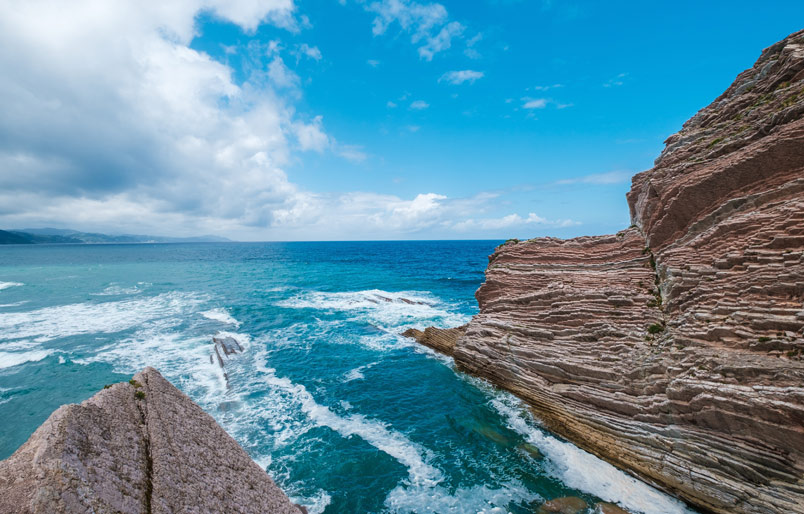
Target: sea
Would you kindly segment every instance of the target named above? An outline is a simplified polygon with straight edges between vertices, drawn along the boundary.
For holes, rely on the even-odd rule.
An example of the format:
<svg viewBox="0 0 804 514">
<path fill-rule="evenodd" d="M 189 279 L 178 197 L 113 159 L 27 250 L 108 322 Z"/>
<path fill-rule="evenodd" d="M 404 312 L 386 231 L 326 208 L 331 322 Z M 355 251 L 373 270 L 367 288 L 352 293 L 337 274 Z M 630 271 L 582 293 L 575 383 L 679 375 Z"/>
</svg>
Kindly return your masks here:
<svg viewBox="0 0 804 514">
<path fill-rule="evenodd" d="M 519 399 L 456 370 L 452 360 L 399 335 L 406 329 L 464 325 L 478 310 L 474 294 L 483 281 L 487 258 L 500 241 L 403 241 L 395 242 L 339 242 L 0 246 L 0 460 L 11 455 L 58 406 L 84 401 L 107 384 L 124 381 L 146 366 L 153 366 L 210 414 L 293 499 L 315 513 L 532 513 L 546 500 L 568 496 L 616 503 L 634 513 L 691 513 L 683 504 L 545 430 Z M 244 350 L 226 362 L 226 376 L 212 353 L 215 335 L 235 337 Z"/>
</svg>

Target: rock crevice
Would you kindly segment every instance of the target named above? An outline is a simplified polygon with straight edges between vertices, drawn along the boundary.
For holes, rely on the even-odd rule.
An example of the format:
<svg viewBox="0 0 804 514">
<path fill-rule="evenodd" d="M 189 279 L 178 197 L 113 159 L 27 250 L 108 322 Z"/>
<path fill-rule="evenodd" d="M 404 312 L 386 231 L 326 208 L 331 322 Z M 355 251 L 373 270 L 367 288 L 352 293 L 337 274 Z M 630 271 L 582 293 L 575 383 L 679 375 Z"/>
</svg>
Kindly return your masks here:
<svg viewBox="0 0 804 514">
<path fill-rule="evenodd" d="M 298 514 L 305 511 L 290 501 L 271 479 L 211 417 L 152 368 L 146 368 L 129 382 L 109 386 L 81 404 L 63 406 L 54 412 L 20 449 L 0 464 L 0 512 L 19 513 L 85 512 L 105 513 L 236 512 L 242 513 L 267 512 L 283 514 Z"/>
</svg>

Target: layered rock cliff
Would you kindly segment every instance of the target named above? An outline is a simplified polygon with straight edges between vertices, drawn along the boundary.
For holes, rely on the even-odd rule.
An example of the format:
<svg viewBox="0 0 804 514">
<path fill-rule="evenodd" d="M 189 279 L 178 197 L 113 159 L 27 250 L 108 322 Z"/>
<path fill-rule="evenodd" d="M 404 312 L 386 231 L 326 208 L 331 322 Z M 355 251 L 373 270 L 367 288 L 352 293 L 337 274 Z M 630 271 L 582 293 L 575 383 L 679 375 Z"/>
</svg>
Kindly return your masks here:
<svg viewBox="0 0 804 514">
<path fill-rule="evenodd" d="M 635 175 L 628 197 L 633 226 L 614 235 L 563 240 L 547 238 L 505 243 L 491 256 L 484 283 L 476 294 L 480 309 L 452 351 L 458 367 L 508 389 L 529 402 L 546 427 L 586 449 L 705 510 L 716 512 L 804 512 L 804 187 L 804 34 L 803 30 L 764 50 L 755 66 L 739 75 L 731 87 L 669 138 L 653 169 Z"/>
<path fill-rule="evenodd" d="M 110 386 L 83 403 L 63 406 L 54 412 L 12 456 L 0 463 L 0 513 L 53 513 L 57 512 L 132 513 L 217 512 L 299 514 L 305 510 L 293 504 L 270 478 L 212 418 L 152 368 L 146 368 L 129 382 Z"/>
</svg>

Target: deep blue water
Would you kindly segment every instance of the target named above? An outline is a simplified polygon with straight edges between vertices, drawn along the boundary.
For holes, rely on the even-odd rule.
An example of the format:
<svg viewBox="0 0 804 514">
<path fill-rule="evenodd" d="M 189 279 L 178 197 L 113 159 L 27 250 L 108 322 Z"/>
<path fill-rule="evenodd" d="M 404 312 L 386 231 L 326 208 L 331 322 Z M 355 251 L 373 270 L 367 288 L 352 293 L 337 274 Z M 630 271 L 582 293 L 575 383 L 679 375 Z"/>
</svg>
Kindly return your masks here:
<svg viewBox="0 0 804 514">
<path fill-rule="evenodd" d="M 316 512 L 339 513 L 384 512 L 533 512 L 545 499 L 579 495 L 591 504 L 602 499 L 621 503 L 635 512 L 683 512 L 683 506 L 541 429 L 515 398 L 454 370 L 452 361 L 397 335 L 408 327 L 455 326 L 466 322 L 478 310 L 473 295 L 483 280 L 487 257 L 499 242 L 465 241 L 457 242 L 403 242 L 0 246 L 0 459 L 11 455 L 60 404 L 84 401 L 105 384 L 126 380 L 142 367 L 152 365 L 209 412 L 295 500 Z M 217 363 L 210 363 L 211 337 L 219 332 L 234 336 L 246 349 L 227 363 L 228 385 Z"/>
</svg>

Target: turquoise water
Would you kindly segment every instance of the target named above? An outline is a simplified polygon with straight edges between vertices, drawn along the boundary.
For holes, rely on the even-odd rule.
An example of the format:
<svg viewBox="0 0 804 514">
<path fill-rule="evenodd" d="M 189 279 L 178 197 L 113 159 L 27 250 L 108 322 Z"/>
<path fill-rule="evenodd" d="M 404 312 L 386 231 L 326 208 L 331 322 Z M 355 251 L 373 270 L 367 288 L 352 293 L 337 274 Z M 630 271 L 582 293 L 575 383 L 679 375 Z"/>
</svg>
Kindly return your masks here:
<svg viewBox="0 0 804 514">
<path fill-rule="evenodd" d="M 126 380 L 145 365 L 154 366 L 212 415 L 295 500 L 317 513 L 404 512 L 533 512 L 544 499 L 579 495 L 591 504 L 602 499 L 620 503 L 635 512 L 685 512 L 682 505 L 541 429 L 515 398 L 454 370 L 452 361 L 397 335 L 407 328 L 464 324 L 478 310 L 473 294 L 482 281 L 487 259 L 497 242 L 465 241 L 461 242 L 403 242 L 12 246 L 0 248 L 0 459 L 9 456 L 60 404 L 83 401 L 106 384 Z M 246 350 L 227 362 L 228 384 L 219 366 L 210 362 L 211 337 L 220 332 L 236 338 Z"/>
</svg>

